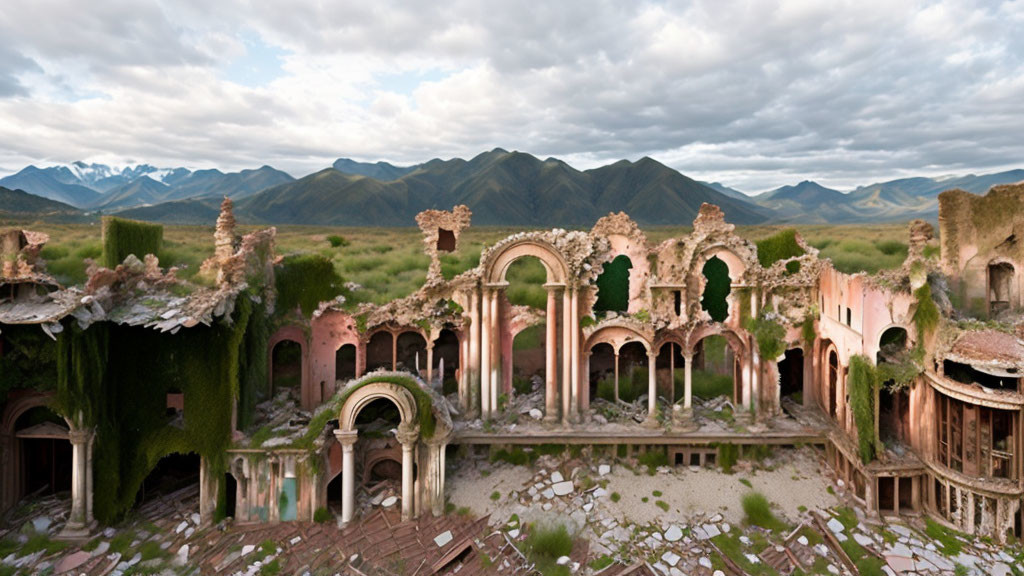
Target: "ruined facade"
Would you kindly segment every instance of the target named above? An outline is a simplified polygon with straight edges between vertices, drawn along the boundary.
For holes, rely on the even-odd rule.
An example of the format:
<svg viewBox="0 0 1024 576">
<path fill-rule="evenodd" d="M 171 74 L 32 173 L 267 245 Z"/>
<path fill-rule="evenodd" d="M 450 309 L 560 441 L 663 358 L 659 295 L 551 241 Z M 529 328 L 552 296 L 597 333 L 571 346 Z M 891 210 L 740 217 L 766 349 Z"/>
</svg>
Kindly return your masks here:
<svg viewBox="0 0 1024 576">
<path fill-rule="evenodd" d="M 454 252 L 471 216 L 465 205 L 417 217 L 431 261 L 426 284 L 413 295 L 387 304 L 346 307 L 343 298 L 321 303 L 313 313 L 275 309 L 273 230 L 236 238 L 228 201 L 217 223 L 216 254 L 200 270 L 212 283 L 176 297 L 174 272 L 162 272 L 154 256 L 130 257 L 114 270 L 94 268 L 85 288 L 62 288 L 47 280 L 30 247 L 46 240 L 23 232 L 5 237 L 0 333 L 17 324 L 39 325 L 52 334 L 111 322 L 181 334 L 232 317 L 239 299 L 257 302 L 264 317 L 273 313 L 261 351 L 260 404 L 251 422 L 241 423 L 245 383 L 233 382 L 230 438 L 221 451 L 201 457 L 202 515 L 212 517 L 220 503 L 237 523 L 309 520 L 335 502 L 343 522 L 357 514 L 361 502 L 399 501 L 403 516 L 444 513 L 446 465 L 459 449 L 557 443 L 664 451 L 672 463 L 707 463 L 717 444 L 820 444 L 831 466 L 874 514 L 925 513 L 967 532 L 1003 538 L 1020 534 L 1024 480 L 1020 370 L 1024 369 L 1021 278 L 1024 189 L 998 186 L 984 198 L 953 190 L 940 196 L 940 259 L 928 256 L 933 227 L 919 220 L 910 224 L 908 257 L 902 268 L 873 275 L 840 273 L 797 235 L 781 238 L 786 250 L 741 239 L 716 206 L 702 205 L 690 234 L 653 245 L 627 214 L 610 214 L 588 231 L 551 230 L 517 233 L 484 249 L 476 267 L 446 279 L 439 253 Z M 57 404 L 66 426 L 22 430 L 16 423 L 27 407 L 41 405 L 51 393 L 17 389 L 8 395 L 3 417 L 3 470 L 16 470 L 21 439 L 42 433 L 72 442 L 76 529 L 87 530 L 92 521 L 91 449 L 105 438 L 68 403 Z M 520 259 L 537 259 L 544 266 L 546 302 L 540 310 L 509 301 L 509 267 Z M 523 383 L 517 372 L 516 337 L 529 328 L 542 326 L 535 381 Z M 698 390 L 710 376 L 724 378 L 728 423 L 710 413 Z M 26 493 L 13 471 L 3 483 L 3 506 L 10 506 Z M 182 406 L 187 427 L 189 391 L 167 399 L 168 407 Z M 51 290 L 14 290 L 24 278 Z M 621 297 L 611 308 L 603 307 L 613 285 Z M 388 481 L 401 488 L 393 496 L 379 490 Z M 621 272 L 614 282 L 604 274 L 616 267 Z"/>
</svg>

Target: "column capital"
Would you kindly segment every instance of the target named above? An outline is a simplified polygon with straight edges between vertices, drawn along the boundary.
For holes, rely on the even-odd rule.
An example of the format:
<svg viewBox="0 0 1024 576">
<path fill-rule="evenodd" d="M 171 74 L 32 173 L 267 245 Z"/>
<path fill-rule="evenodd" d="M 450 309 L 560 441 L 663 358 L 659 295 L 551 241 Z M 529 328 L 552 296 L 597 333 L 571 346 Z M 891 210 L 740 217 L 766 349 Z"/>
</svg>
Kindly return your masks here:
<svg viewBox="0 0 1024 576">
<path fill-rule="evenodd" d="M 74 445 L 88 443 L 92 438 L 94 434 L 94 430 L 90 428 L 88 429 L 75 428 L 70 430 L 68 434 L 70 442 Z"/>
<path fill-rule="evenodd" d="M 358 438 L 358 432 L 354 430 L 345 430 L 337 429 L 333 431 L 337 440 L 342 446 L 344 448 L 351 448 L 355 443 Z"/>
<path fill-rule="evenodd" d="M 418 425 L 402 423 L 398 426 L 396 438 L 404 447 L 413 445 L 418 439 L 420 430 Z"/>
</svg>

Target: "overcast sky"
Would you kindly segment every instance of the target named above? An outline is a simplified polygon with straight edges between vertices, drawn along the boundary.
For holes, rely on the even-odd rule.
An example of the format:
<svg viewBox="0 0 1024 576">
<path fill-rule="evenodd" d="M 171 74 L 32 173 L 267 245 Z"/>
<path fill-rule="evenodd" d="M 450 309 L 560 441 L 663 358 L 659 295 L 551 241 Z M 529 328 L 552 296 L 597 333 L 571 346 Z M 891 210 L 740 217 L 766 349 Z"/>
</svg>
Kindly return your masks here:
<svg viewBox="0 0 1024 576">
<path fill-rule="evenodd" d="M 0 4 L 0 172 L 78 160 L 233 170 L 269 164 L 300 176 L 325 167 L 338 157 L 407 164 L 435 158 L 468 157 L 495 147 L 559 157 L 580 168 L 648 155 L 698 179 L 716 180 L 752 193 L 809 178 L 842 189 L 901 176 L 995 171 L 1024 164 L 1024 2 L 786 1 L 708 2 L 483 2 L 421 2 L 288 0 L 89 1 L 3 0 Z"/>
</svg>

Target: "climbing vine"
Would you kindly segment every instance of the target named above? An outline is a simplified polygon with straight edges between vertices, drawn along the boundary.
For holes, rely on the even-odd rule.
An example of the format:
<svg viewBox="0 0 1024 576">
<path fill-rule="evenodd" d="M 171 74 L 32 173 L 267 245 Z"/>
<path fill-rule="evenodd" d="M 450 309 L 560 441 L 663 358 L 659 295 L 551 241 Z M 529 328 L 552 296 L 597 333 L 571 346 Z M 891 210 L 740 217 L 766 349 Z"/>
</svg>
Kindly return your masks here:
<svg viewBox="0 0 1024 576">
<path fill-rule="evenodd" d="M 855 355 L 851 357 L 848 378 L 850 405 L 853 415 L 854 423 L 857 429 L 859 452 L 862 462 L 866 465 L 874 458 L 880 443 L 875 426 L 875 400 L 878 383 L 876 371 L 869 359 L 862 355 Z"/>
<path fill-rule="evenodd" d="M 332 260 L 317 254 L 302 254 L 285 257 L 282 263 L 275 269 L 275 279 L 277 294 L 277 311 L 285 315 L 299 307 L 305 316 L 311 316 L 321 302 L 330 301 L 341 295 L 348 295 L 343 280 L 335 269 Z"/>
<path fill-rule="evenodd" d="M 122 262 L 129 254 L 133 254 L 141 261 L 146 254 L 159 254 L 163 239 L 163 226 L 112 217 L 104 217 L 102 225 L 102 241 L 103 245 L 102 260 L 103 266 L 113 269 Z"/>
<path fill-rule="evenodd" d="M 745 328 L 754 335 L 761 357 L 767 359 L 774 359 L 785 351 L 785 342 L 786 328 L 776 319 L 777 315 L 773 313 L 765 313 L 762 310 L 762 314 L 755 318 L 748 318 L 745 323 Z"/>
</svg>

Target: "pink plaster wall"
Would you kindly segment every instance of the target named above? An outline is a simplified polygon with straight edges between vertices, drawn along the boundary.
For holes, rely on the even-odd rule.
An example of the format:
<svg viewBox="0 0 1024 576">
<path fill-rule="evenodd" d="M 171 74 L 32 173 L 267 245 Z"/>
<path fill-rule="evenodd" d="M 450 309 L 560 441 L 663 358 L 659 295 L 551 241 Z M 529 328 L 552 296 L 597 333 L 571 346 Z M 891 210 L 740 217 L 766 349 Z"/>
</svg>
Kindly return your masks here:
<svg viewBox="0 0 1024 576">
<path fill-rule="evenodd" d="M 305 409 L 314 408 L 325 400 L 320 394 L 320 382 L 324 382 L 324 393 L 329 398 L 336 390 L 335 353 L 342 345 L 351 344 L 356 346 L 356 375 L 361 373 L 365 355 L 356 327 L 355 319 L 346 313 L 335 311 L 328 311 L 319 317 L 313 319 L 310 351 L 309 356 L 311 391 L 311 405 Z"/>
</svg>

